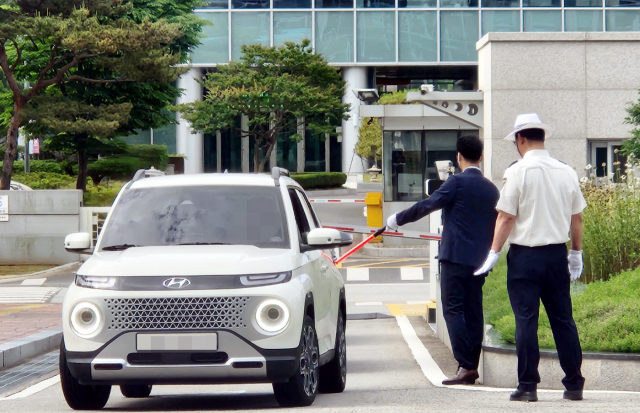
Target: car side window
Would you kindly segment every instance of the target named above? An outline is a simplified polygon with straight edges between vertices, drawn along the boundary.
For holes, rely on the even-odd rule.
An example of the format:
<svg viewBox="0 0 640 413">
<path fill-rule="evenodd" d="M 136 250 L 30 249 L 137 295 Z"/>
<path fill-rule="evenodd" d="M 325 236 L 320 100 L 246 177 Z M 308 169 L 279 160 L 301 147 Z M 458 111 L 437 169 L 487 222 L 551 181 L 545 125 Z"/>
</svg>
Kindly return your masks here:
<svg viewBox="0 0 640 413">
<path fill-rule="evenodd" d="M 311 228 L 301 201 L 295 189 L 289 188 L 288 190 L 294 212 L 294 214 L 301 239 L 303 243 L 306 243 L 306 235 L 310 230 Z"/>
<path fill-rule="evenodd" d="M 321 226 L 306 196 L 302 191 L 296 190 L 297 193 L 302 205 L 308 220 L 312 228 L 320 228 Z"/>
</svg>

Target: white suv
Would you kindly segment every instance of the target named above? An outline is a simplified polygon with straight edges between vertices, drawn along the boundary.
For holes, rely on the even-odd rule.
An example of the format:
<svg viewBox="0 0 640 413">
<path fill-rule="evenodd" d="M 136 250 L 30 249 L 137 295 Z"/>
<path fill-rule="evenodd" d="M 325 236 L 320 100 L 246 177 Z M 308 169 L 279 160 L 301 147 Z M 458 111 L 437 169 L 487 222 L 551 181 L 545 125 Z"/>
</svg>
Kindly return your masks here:
<svg viewBox="0 0 640 413">
<path fill-rule="evenodd" d="M 334 264 L 336 248 L 350 244 L 353 238 L 334 229 L 322 228 L 302 188 L 283 170 L 274 167 L 271 175 L 243 174 L 207 174 L 146 177 L 142 171 L 119 192 L 93 251 L 89 233 L 70 234 L 64 241 L 67 251 L 93 254 L 82 266 L 66 295 L 63 307 L 63 338 L 60 354 L 61 384 L 66 401 L 73 409 L 101 409 L 107 402 L 112 385 L 119 385 L 125 397 L 148 397 L 152 384 L 271 383 L 277 400 L 282 406 L 303 406 L 312 404 L 317 392 L 342 392 L 346 383 L 345 292 L 342 276 Z"/>
</svg>

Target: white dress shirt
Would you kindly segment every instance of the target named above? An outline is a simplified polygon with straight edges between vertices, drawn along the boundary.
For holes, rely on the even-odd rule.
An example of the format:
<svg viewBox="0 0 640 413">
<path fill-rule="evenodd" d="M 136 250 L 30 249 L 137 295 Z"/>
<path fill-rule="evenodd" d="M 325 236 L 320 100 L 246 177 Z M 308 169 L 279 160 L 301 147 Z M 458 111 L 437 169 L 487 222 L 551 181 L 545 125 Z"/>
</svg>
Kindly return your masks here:
<svg viewBox="0 0 640 413">
<path fill-rule="evenodd" d="M 547 150 L 530 150 L 524 156 L 522 160 L 512 165 L 505 172 L 501 194 L 496 209 L 517 217 L 509 239 L 509 243 L 532 247 L 565 243 L 570 239 L 569 233 L 572 215 L 580 213 L 587 205 L 581 191 L 577 174 L 571 167 L 551 157 Z"/>
</svg>

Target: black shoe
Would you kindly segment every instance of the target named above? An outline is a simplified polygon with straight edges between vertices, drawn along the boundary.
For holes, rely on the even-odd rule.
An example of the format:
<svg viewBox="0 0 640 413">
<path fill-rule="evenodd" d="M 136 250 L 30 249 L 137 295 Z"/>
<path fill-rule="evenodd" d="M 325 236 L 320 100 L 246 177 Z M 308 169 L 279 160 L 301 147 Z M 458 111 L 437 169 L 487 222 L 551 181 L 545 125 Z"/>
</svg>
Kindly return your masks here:
<svg viewBox="0 0 640 413">
<path fill-rule="evenodd" d="M 537 395 L 537 391 L 536 390 L 530 391 L 523 391 L 519 389 L 516 389 L 510 396 L 510 401 L 519 401 L 534 402 L 538 401 Z"/>
<path fill-rule="evenodd" d="M 564 400 L 565 399 L 576 401 L 583 400 L 583 390 L 565 390 L 563 396 Z"/>
</svg>

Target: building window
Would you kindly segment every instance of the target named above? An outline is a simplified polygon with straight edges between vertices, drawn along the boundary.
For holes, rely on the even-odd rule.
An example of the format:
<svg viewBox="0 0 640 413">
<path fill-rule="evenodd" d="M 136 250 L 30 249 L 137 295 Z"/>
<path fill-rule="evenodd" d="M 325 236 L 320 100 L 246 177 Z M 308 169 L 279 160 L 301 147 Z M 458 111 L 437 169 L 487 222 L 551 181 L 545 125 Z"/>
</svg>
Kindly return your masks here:
<svg viewBox="0 0 640 413">
<path fill-rule="evenodd" d="M 285 42 L 290 42 L 299 43 L 305 39 L 311 39 L 312 35 L 312 19 L 311 12 L 274 12 L 273 16 L 274 34 L 274 46 L 278 47 L 284 45 Z"/>
<path fill-rule="evenodd" d="M 437 0 L 398 0 L 398 7 L 401 8 L 437 8 Z"/>
<path fill-rule="evenodd" d="M 629 9 L 625 10 L 606 10 L 606 31 L 640 31 L 640 10 Z"/>
<path fill-rule="evenodd" d="M 318 8 L 354 8 L 354 0 L 315 0 L 315 7 Z"/>
<path fill-rule="evenodd" d="M 621 177 L 626 174 L 627 157 L 619 153 L 622 145 L 621 141 L 608 142 L 600 141 L 595 141 L 589 143 L 590 157 L 590 163 L 593 167 L 590 172 L 595 175 L 598 180 L 602 179 L 608 181 L 621 182 Z"/>
<path fill-rule="evenodd" d="M 191 55 L 192 62 L 197 64 L 200 63 L 228 63 L 229 59 L 229 44 L 228 21 L 228 12 L 209 12 L 207 13 L 197 12 L 196 15 L 212 23 L 212 25 L 203 26 L 202 31 L 203 38 L 201 38 L 201 44 L 195 49 Z"/>
<path fill-rule="evenodd" d="M 385 202 L 414 202 L 426 198 L 425 189 L 425 181 L 431 179 L 440 179 L 435 165 L 435 161 L 450 160 L 457 167 L 457 153 L 456 144 L 459 137 L 466 135 L 473 135 L 478 136 L 478 130 L 429 130 L 425 131 L 385 131 L 383 135 L 383 143 L 384 198 Z"/>
<path fill-rule="evenodd" d="M 203 2 L 207 4 L 197 7 L 198 9 L 202 8 L 211 9 L 228 9 L 229 5 L 227 0 L 206 0 Z"/>
<path fill-rule="evenodd" d="M 232 7 L 235 9 L 251 9 L 270 8 L 270 0 L 232 0 Z"/>
<path fill-rule="evenodd" d="M 395 43 L 396 29 L 394 12 L 380 11 L 373 11 L 369 12 L 357 12 L 357 36 L 358 62 L 396 62 Z"/>
<path fill-rule="evenodd" d="M 232 34 L 232 60 L 238 61 L 242 55 L 241 48 L 242 45 L 250 45 L 259 44 L 265 46 L 270 46 L 270 16 L 269 12 L 243 12 L 239 13 L 232 13 L 232 20 L 231 24 Z"/>
<path fill-rule="evenodd" d="M 561 5 L 561 0 L 523 0 L 523 7 L 560 7 Z"/>
<path fill-rule="evenodd" d="M 520 0 L 482 0 L 481 5 L 482 3 L 482 7 L 520 7 Z"/>
<path fill-rule="evenodd" d="M 489 10 L 482 12 L 482 31 L 483 35 L 490 32 L 520 32 L 520 12 L 508 10 L 502 11 Z"/>
<path fill-rule="evenodd" d="M 524 18 L 523 27 L 525 32 L 557 32 L 562 31 L 562 16 L 561 11 L 551 10 L 546 10 L 542 11 L 536 10 L 524 10 Z"/>
<path fill-rule="evenodd" d="M 326 12 L 316 12 L 316 21 L 315 52 L 325 57 L 328 62 L 336 63 L 347 62 L 353 62 L 354 58 L 354 23 L 353 12 Z"/>
<path fill-rule="evenodd" d="M 477 60 L 476 42 L 479 38 L 479 20 L 477 11 L 441 11 L 441 25 L 440 29 L 441 43 L 441 61 L 476 62 Z"/>
<path fill-rule="evenodd" d="M 289 9 L 302 8 L 311 8 L 311 0 L 273 0 L 274 2 L 273 8 L 285 8 Z"/>
<path fill-rule="evenodd" d="M 603 27 L 602 12 L 598 10 L 567 10 L 565 13 L 565 31 L 569 32 L 580 31 L 578 32 L 591 31 L 602 31 Z"/>
<path fill-rule="evenodd" d="M 399 60 L 403 62 L 433 62 L 437 61 L 437 13 L 434 11 L 399 11 Z"/>
</svg>

